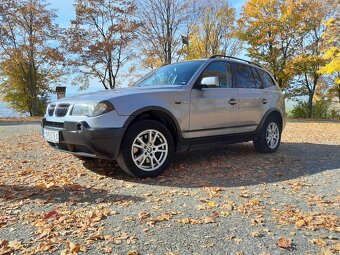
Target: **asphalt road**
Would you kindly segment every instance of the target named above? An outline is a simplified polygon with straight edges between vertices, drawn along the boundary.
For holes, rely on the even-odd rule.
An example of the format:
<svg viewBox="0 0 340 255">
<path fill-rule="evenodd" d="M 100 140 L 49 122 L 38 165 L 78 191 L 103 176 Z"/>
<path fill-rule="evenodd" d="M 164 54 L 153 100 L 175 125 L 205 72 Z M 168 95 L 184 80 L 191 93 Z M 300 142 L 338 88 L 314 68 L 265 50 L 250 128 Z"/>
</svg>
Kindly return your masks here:
<svg viewBox="0 0 340 255">
<path fill-rule="evenodd" d="M 113 162 L 98 160 L 80 160 L 68 154 L 56 151 L 46 145 L 40 135 L 39 123 L 0 125 L 0 254 L 11 252 L 18 254 L 74 253 L 85 254 L 270 254 L 336 254 L 340 248 L 339 238 L 340 166 L 340 124 L 336 123 L 288 123 L 279 152 L 272 154 L 257 154 L 250 143 L 239 144 L 220 147 L 213 146 L 207 150 L 177 154 L 170 169 L 159 178 L 142 180 L 129 177 Z"/>
</svg>

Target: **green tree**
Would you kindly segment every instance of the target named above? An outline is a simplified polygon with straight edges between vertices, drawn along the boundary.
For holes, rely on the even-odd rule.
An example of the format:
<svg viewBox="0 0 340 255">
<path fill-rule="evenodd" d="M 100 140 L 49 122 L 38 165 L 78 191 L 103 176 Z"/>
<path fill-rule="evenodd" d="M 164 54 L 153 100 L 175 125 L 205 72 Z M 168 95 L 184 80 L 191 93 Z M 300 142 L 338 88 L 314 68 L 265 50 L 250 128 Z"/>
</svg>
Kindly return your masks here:
<svg viewBox="0 0 340 255">
<path fill-rule="evenodd" d="M 135 38 L 135 33 L 138 23 L 134 21 L 133 16 L 135 12 L 135 6 L 131 1 L 119 0 L 77 0 L 75 4 L 76 10 L 76 18 L 71 22 L 72 26 L 68 29 L 66 47 L 70 55 L 68 64 L 75 68 L 75 72 L 81 73 L 78 77 L 78 82 L 81 82 L 83 87 L 87 86 L 90 78 L 94 77 L 99 79 L 105 89 L 111 89 L 115 88 L 118 74 L 122 66 L 132 54 L 126 54 L 129 45 Z"/>
<path fill-rule="evenodd" d="M 32 116 L 41 115 L 44 107 L 49 89 L 49 84 L 57 81 L 63 73 L 58 69 L 58 65 L 63 59 L 57 47 L 51 45 L 58 45 L 60 30 L 57 25 L 53 22 L 56 17 L 55 10 L 47 10 L 47 5 L 44 0 L 3 0 L 0 4 L 0 60 L 1 72 L 0 89 L 4 100 L 10 103 L 12 107 L 22 112 L 28 112 Z"/>
<path fill-rule="evenodd" d="M 45 111 L 49 96 L 52 92 L 49 86 L 49 80 L 43 74 L 39 73 L 39 71 L 35 73 L 36 85 L 35 89 L 35 93 L 37 96 L 35 110 L 35 112 L 33 112 L 31 93 L 30 88 L 26 85 L 29 83 L 27 74 L 30 72 L 30 64 L 22 59 L 18 59 L 12 60 L 14 58 L 3 61 L 0 66 L 0 75 L 3 77 L 1 83 L 0 88 L 0 92 L 3 96 L 3 100 L 10 103 L 11 108 L 15 109 L 16 111 L 21 113 L 25 113 L 29 112 L 31 116 L 41 116 Z M 18 63 L 20 63 L 20 68 L 17 67 Z"/>
</svg>

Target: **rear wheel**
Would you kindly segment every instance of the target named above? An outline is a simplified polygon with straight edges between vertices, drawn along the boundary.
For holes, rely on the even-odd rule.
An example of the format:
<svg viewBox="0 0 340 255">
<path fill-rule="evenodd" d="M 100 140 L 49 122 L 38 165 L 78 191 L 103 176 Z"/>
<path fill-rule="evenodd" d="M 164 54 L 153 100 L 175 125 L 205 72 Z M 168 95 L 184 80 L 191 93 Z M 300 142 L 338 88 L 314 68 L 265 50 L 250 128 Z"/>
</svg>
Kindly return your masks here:
<svg viewBox="0 0 340 255">
<path fill-rule="evenodd" d="M 151 120 L 143 120 L 136 123 L 127 130 L 126 134 L 123 138 L 119 157 L 118 157 L 117 161 L 119 165 L 124 171 L 133 176 L 142 177 L 155 177 L 161 174 L 169 165 L 174 153 L 174 144 L 172 136 L 168 129 L 159 122 Z"/>
<path fill-rule="evenodd" d="M 255 149 L 260 152 L 267 153 L 271 153 L 277 151 L 280 145 L 281 139 L 281 127 L 279 121 L 274 117 L 269 117 L 265 122 L 259 135 L 253 142 Z"/>
</svg>

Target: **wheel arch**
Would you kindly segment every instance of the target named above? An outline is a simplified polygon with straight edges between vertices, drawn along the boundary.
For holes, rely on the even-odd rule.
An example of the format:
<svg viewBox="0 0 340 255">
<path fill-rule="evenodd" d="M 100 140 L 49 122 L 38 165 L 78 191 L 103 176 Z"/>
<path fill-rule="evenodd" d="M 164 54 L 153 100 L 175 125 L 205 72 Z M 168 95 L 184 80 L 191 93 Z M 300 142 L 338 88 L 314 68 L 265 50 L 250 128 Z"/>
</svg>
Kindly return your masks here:
<svg viewBox="0 0 340 255">
<path fill-rule="evenodd" d="M 280 130 L 282 133 L 283 125 L 283 117 L 279 109 L 275 108 L 271 108 L 265 113 L 260 122 L 256 130 L 256 133 L 257 135 L 260 134 L 262 128 L 265 122 L 268 117 L 275 116 L 277 118 L 278 118 L 280 126 Z"/>
<path fill-rule="evenodd" d="M 168 128 L 174 140 L 175 149 L 176 149 L 178 145 L 181 138 L 181 130 L 176 118 L 171 112 L 164 108 L 155 106 L 148 106 L 150 107 L 145 107 L 138 110 L 132 113 L 130 117 L 128 118 L 124 124 L 124 133 L 126 132 L 128 128 L 136 122 L 140 120 L 147 119 L 149 119 L 157 121 L 161 123 Z"/>
</svg>

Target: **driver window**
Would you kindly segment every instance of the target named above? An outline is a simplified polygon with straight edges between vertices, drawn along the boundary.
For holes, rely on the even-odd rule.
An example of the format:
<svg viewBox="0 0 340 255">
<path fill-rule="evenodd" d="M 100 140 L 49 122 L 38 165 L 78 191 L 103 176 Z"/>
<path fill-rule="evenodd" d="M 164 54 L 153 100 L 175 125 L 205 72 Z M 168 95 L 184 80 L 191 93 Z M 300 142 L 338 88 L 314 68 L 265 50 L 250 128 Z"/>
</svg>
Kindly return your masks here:
<svg viewBox="0 0 340 255">
<path fill-rule="evenodd" d="M 204 71 L 201 76 L 200 81 L 204 78 L 207 77 L 217 76 L 219 79 L 219 87 L 224 88 L 232 88 L 232 74 L 231 67 L 230 63 L 226 62 L 218 61 L 217 62 L 213 62 L 209 64 L 207 68 Z"/>
</svg>

